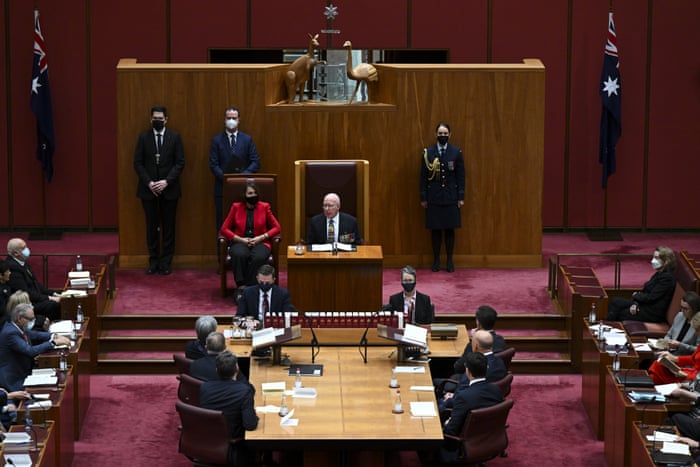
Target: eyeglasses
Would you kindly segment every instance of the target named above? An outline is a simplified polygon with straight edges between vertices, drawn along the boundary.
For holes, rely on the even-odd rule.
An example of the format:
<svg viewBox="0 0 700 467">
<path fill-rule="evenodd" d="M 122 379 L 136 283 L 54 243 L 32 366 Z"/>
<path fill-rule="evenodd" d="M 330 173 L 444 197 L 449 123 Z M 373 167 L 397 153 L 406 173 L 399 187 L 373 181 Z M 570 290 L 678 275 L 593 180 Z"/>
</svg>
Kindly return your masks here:
<svg viewBox="0 0 700 467">
<path fill-rule="evenodd" d="M 328 209 L 336 207 L 336 205 L 334 204 L 324 204 L 321 206 L 325 209 Z"/>
</svg>

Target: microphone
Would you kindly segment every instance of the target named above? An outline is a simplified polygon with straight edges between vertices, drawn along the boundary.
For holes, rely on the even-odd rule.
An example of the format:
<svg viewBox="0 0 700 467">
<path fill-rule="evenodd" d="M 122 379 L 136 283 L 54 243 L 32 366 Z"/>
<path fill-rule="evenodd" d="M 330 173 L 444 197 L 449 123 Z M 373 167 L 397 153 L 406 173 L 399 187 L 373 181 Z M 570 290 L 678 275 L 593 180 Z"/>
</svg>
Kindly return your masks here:
<svg viewBox="0 0 700 467">
<path fill-rule="evenodd" d="M 628 381 L 628 377 L 629 371 L 638 365 L 639 361 L 639 359 L 635 359 L 630 367 L 625 370 L 624 379 L 621 383 L 622 383 L 623 387 L 622 389 L 624 394 L 626 392 Z"/>
<path fill-rule="evenodd" d="M 312 364 L 316 363 L 315 362 L 315 358 L 320 352 L 320 345 L 312 325 L 312 320 L 308 318 L 305 312 L 300 313 L 303 317 L 304 321 L 308 324 L 312 337 L 310 343 L 311 348 Z M 290 305 L 290 311 L 295 312 L 299 312 L 294 306 Z"/>
<path fill-rule="evenodd" d="M 28 435 L 34 442 L 34 451 L 38 451 L 38 442 L 36 432 L 34 429 L 33 424 L 32 416 L 28 406 L 25 403 L 25 431 Z"/>
<path fill-rule="evenodd" d="M 50 406 L 52 405 L 51 401 L 40 401 L 32 396 L 30 397 L 34 402 L 30 405 L 25 404 L 26 411 L 28 411 L 34 408 L 39 407 L 42 411 L 42 422 L 41 427 L 45 429 L 47 428 L 47 414 L 46 405 Z"/>
<path fill-rule="evenodd" d="M 648 427 L 650 426 L 645 423 L 645 413 L 646 409 L 649 404 L 648 402 L 643 405 L 640 415 L 640 422 L 638 425 L 640 429 L 645 429 L 650 428 Z M 656 430 L 653 431 L 656 432 Z"/>
<path fill-rule="evenodd" d="M 362 357 L 365 364 L 367 363 L 367 351 L 368 345 L 367 334 L 372 322 L 378 315 L 380 311 L 372 312 L 372 313 L 367 321 L 367 324 L 359 343 L 359 351 Z"/>
</svg>

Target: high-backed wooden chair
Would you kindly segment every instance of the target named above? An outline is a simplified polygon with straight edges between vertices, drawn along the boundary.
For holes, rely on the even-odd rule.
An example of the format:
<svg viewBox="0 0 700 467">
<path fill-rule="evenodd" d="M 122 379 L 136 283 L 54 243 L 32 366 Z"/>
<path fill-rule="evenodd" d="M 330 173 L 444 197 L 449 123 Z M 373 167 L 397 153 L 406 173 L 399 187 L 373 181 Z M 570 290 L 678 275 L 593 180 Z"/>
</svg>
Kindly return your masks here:
<svg viewBox="0 0 700 467">
<path fill-rule="evenodd" d="M 178 374 L 189 374 L 191 364 L 192 360 L 188 358 L 183 354 L 175 353 L 173 355 L 173 359 L 178 372 Z"/>
<path fill-rule="evenodd" d="M 277 217 L 277 208 L 278 204 L 277 191 L 277 174 L 225 174 L 223 183 L 222 204 L 222 209 L 224 220 L 228 213 L 233 202 L 243 201 L 243 190 L 248 180 L 253 180 L 258 188 L 260 200 L 270 203 L 273 214 Z M 219 236 L 219 265 L 221 296 L 224 297 L 228 294 L 228 272 L 230 269 L 230 258 L 228 258 L 228 249 L 229 243 L 226 238 Z M 272 249 L 269 262 L 276 267 L 279 268 L 279 243 L 281 240 L 281 234 L 271 239 Z"/>
<path fill-rule="evenodd" d="M 312 217 L 322 212 L 322 204 L 324 195 L 328 193 L 337 193 L 341 199 L 341 211 L 352 215 L 357 218 L 364 242 L 368 244 L 369 224 L 369 162 L 365 160 L 296 160 L 295 165 L 295 213 L 294 242 L 305 239 L 308 226 Z"/>
<path fill-rule="evenodd" d="M 503 362 L 506 370 L 510 370 L 511 364 L 516 351 L 514 347 L 509 347 L 500 352 L 494 353 L 494 356 L 500 358 Z"/>
<path fill-rule="evenodd" d="M 200 388 L 204 382 L 185 373 L 183 373 L 178 376 L 180 383 L 178 389 L 178 399 L 181 401 L 191 405 L 198 406 L 200 405 Z"/>
</svg>

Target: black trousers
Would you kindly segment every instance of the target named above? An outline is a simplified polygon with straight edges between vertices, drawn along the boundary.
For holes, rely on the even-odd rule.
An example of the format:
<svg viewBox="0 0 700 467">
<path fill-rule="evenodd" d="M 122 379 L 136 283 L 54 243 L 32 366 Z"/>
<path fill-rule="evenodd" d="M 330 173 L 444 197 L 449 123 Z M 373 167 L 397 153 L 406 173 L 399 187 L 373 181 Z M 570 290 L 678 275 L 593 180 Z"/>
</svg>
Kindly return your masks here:
<svg viewBox="0 0 700 467">
<path fill-rule="evenodd" d="M 149 268 L 169 269 L 173 258 L 175 245 L 176 215 L 178 199 L 170 200 L 160 197 L 153 200 L 142 199 L 142 204 L 145 212 L 146 228 L 146 238 L 149 255 Z"/>
<path fill-rule="evenodd" d="M 270 254 L 270 249 L 265 245 L 261 243 L 256 244 L 254 247 L 250 248 L 244 243 L 234 243 L 230 246 L 229 250 L 234 278 L 237 286 L 249 285 L 253 285 L 257 283 L 256 277 L 259 267 L 266 263 Z"/>
</svg>

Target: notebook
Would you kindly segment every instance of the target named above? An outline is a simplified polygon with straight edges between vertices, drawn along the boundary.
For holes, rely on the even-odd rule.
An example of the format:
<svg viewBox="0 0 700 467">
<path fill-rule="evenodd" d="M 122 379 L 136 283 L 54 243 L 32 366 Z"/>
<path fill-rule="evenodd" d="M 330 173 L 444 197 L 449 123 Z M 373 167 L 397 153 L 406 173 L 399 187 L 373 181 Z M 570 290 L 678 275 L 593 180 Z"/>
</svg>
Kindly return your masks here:
<svg viewBox="0 0 700 467">
<path fill-rule="evenodd" d="M 297 365 L 290 365 L 288 375 L 291 376 L 296 376 L 296 370 L 299 369 L 302 376 L 323 376 L 323 365 L 317 364 L 301 364 Z"/>
<path fill-rule="evenodd" d="M 620 372 L 615 375 L 615 379 L 617 383 L 622 385 L 626 387 L 637 387 L 650 388 L 654 387 L 654 382 L 648 375 L 644 374 L 625 374 L 625 372 Z"/>
</svg>

